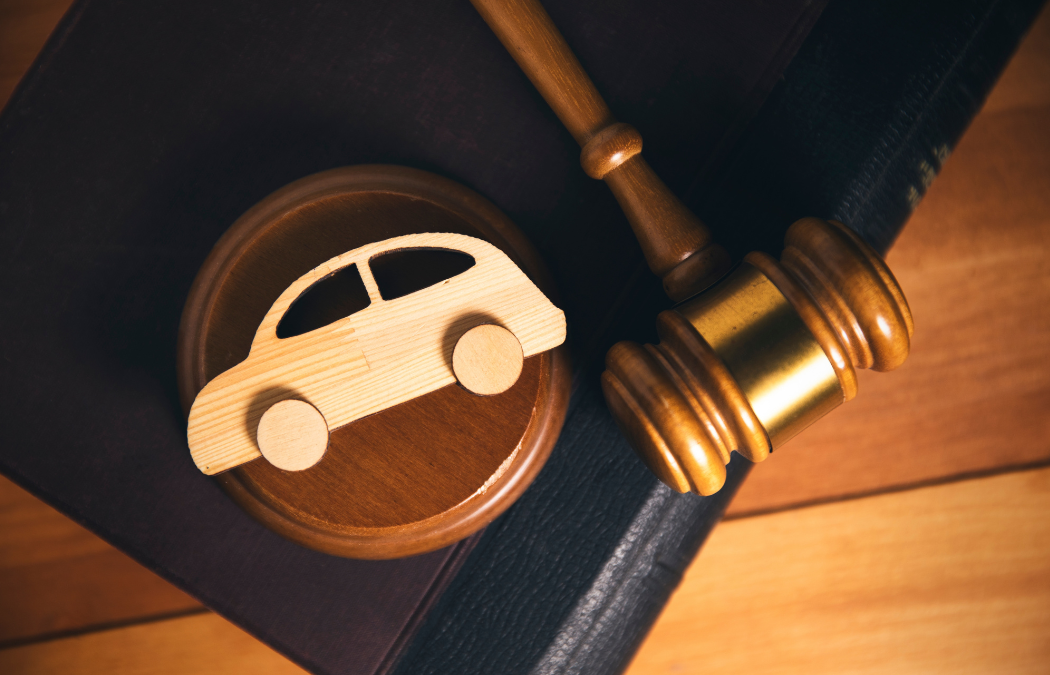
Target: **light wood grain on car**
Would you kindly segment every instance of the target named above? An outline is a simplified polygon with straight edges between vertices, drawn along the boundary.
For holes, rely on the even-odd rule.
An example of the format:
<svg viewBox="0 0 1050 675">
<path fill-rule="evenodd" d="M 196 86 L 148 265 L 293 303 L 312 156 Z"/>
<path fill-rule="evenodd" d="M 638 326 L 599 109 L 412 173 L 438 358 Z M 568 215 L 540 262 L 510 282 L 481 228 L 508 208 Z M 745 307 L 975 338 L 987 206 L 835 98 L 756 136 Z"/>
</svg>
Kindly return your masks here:
<svg viewBox="0 0 1050 675">
<path fill-rule="evenodd" d="M 333 258 L 298 279 L 281 294 L 259 326 L 247 360 L 214 378 L 197 396 L 189 414 L 188 439 L 192 457 L 204 474 L 216 474 L 261 456 L 255 436 L 261 416 L 274 404 L 292 398 L 305 401 L 321 411 L 329 431 L 456 382 L 451 355 L 458 337 L 479 324 L 497 324 L 514 335 L 525 358 L 554 348 L 565 340 L 565 317 L 503 252 L 481 239 L 450 233 L 424 233 L 404 236 L 370 244 Z M 373 304 L 349 317 L 299 336 L 279 340 L 275 331 L 290 306 L 313 284 L 355 263 Z M 475 265 L 459 275 L 403 297 L 384 301 L 370 272 L 367 261 L 383 252 L 417 248 L 438 248 L 464 252 L 474 257 Z"/>
</svg>

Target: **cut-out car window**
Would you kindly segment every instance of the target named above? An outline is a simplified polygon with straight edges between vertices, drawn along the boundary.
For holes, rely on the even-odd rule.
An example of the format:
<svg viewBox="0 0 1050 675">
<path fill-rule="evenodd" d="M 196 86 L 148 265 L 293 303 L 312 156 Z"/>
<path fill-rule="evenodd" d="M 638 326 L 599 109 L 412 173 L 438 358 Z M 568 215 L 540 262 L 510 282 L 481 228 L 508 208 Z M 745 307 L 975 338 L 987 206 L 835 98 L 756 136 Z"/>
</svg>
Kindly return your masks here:
<svg viewBox="0 0 1050 675">
<path fill-rule="evenodd" d="M 379 254 L 368 261 L 383 300 L 393 300 L 434 285 L 456 276 L 473 267 L 475 263 L 474 258 L 468 254 L 450 249 L 422 248 L 424 249 L 402 249 Z"/>
<path fill-rule="evenodd" d="M 276 330 L 277 337 L 283 339 L 301 335 L 333 323 L 369 306 L 370 300 L 356 264 L 352 264 L 333 273 L 319 280 L 309 287 L 294 301 L 280 321 Z"/>
</svg>

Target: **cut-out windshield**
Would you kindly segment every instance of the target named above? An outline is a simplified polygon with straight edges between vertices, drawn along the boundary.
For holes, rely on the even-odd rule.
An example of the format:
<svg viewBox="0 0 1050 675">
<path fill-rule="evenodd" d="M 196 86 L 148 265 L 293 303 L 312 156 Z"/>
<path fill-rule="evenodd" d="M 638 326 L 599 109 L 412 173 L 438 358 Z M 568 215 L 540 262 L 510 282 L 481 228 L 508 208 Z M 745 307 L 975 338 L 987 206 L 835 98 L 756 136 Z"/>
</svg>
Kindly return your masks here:
<svg viewBox="0 0 1050 675">
<path fill-rule="evenodd" d="M 326 326 L 349 316 L 369 306 L 370 299 L 356 264 L 351 264 L 319 280 L 309 287 L 294 301 L 280 321 L 276 330 L 277 337 L 283 339 L 298 336 Z"/>
</svg>

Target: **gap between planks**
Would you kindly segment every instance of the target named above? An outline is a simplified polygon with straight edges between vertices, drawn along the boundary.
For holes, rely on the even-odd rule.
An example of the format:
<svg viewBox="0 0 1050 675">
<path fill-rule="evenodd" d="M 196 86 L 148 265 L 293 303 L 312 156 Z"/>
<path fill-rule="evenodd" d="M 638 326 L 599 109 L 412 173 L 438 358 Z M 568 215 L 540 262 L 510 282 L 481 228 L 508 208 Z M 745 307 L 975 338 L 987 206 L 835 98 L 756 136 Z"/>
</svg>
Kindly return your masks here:
<svg viewBox="0 0 1050 675">
<path fill-rule="evenodd" d="M 1050 659 L 1050 560 L 1045 543 L 1050 537 L 1050 467 L 735 520 L 716 528 L 627 671 L 628 675 L 748 673 L 755 675 L 858 673 L 1045 673 Z"/>
<path fill-rule="evenodd" d="M 628 671 L 629 675 L 668 673 L 916 673 L 947 669 L 953 672 L 1042 672 L 1050 657 L 1050 642 L 1044 638 L 1050 621 L 1050 560 L 1042 543 L 1050 539 L 1050 519 L 1038 517 L 1050 511 L 1050 468 L 1041 468 L 729 521 L 717 527 Z M 303 673 L 297 666 L 215 614 L 200 614 L 0 650 L 0 672 L 22 675 L 57 672 L 88 675 L 113 672 L 159 675 L 193 672 Z"/>
<path fill-rule="evenodd" d="M 165 616 L 202 609 L 200 603 L 7 479 L 0 476 L 0 645 L 7 645 Z"/>
</svg>

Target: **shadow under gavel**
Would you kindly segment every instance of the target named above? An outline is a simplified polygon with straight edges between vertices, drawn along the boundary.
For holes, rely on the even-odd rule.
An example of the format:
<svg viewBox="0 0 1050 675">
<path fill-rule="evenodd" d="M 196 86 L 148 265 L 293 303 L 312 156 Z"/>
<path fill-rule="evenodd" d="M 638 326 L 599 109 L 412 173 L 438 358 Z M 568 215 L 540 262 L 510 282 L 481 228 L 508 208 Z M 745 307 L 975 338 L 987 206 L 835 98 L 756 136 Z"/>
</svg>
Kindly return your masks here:
<svg viewBox="0 0 1050 675">
<path fill-rule="evenodd" d="M 632 126 L 617 122 L 538 0 L 470 0 L 582 148 L 581 163 L 588 176 L 606 181 L 627 216 L 651 270 L 662 279 L 666 294 L 680 305 L 658 316 L 659 346 L 620 342 L 609 351 L 602 379 L 603 392 L 620 426 L 646 465 L 672 489 L 710 495 L 722 488 L 731 451 L 758 462 L 809 425 L 857 393 L 856 368 L 891 369 L 901 364 L 909 352 L 913 324 L 910 309 L 896 280 L 879 255 L 843 224 L 806 217 L 789 227 L 780 263 L 764 253 L 751 253 L 726 277 L 731 262 L 724 248 L 714 242 L 708 229 L 666 186 L 641 157 L 642 137 Z"/>
</svg>

